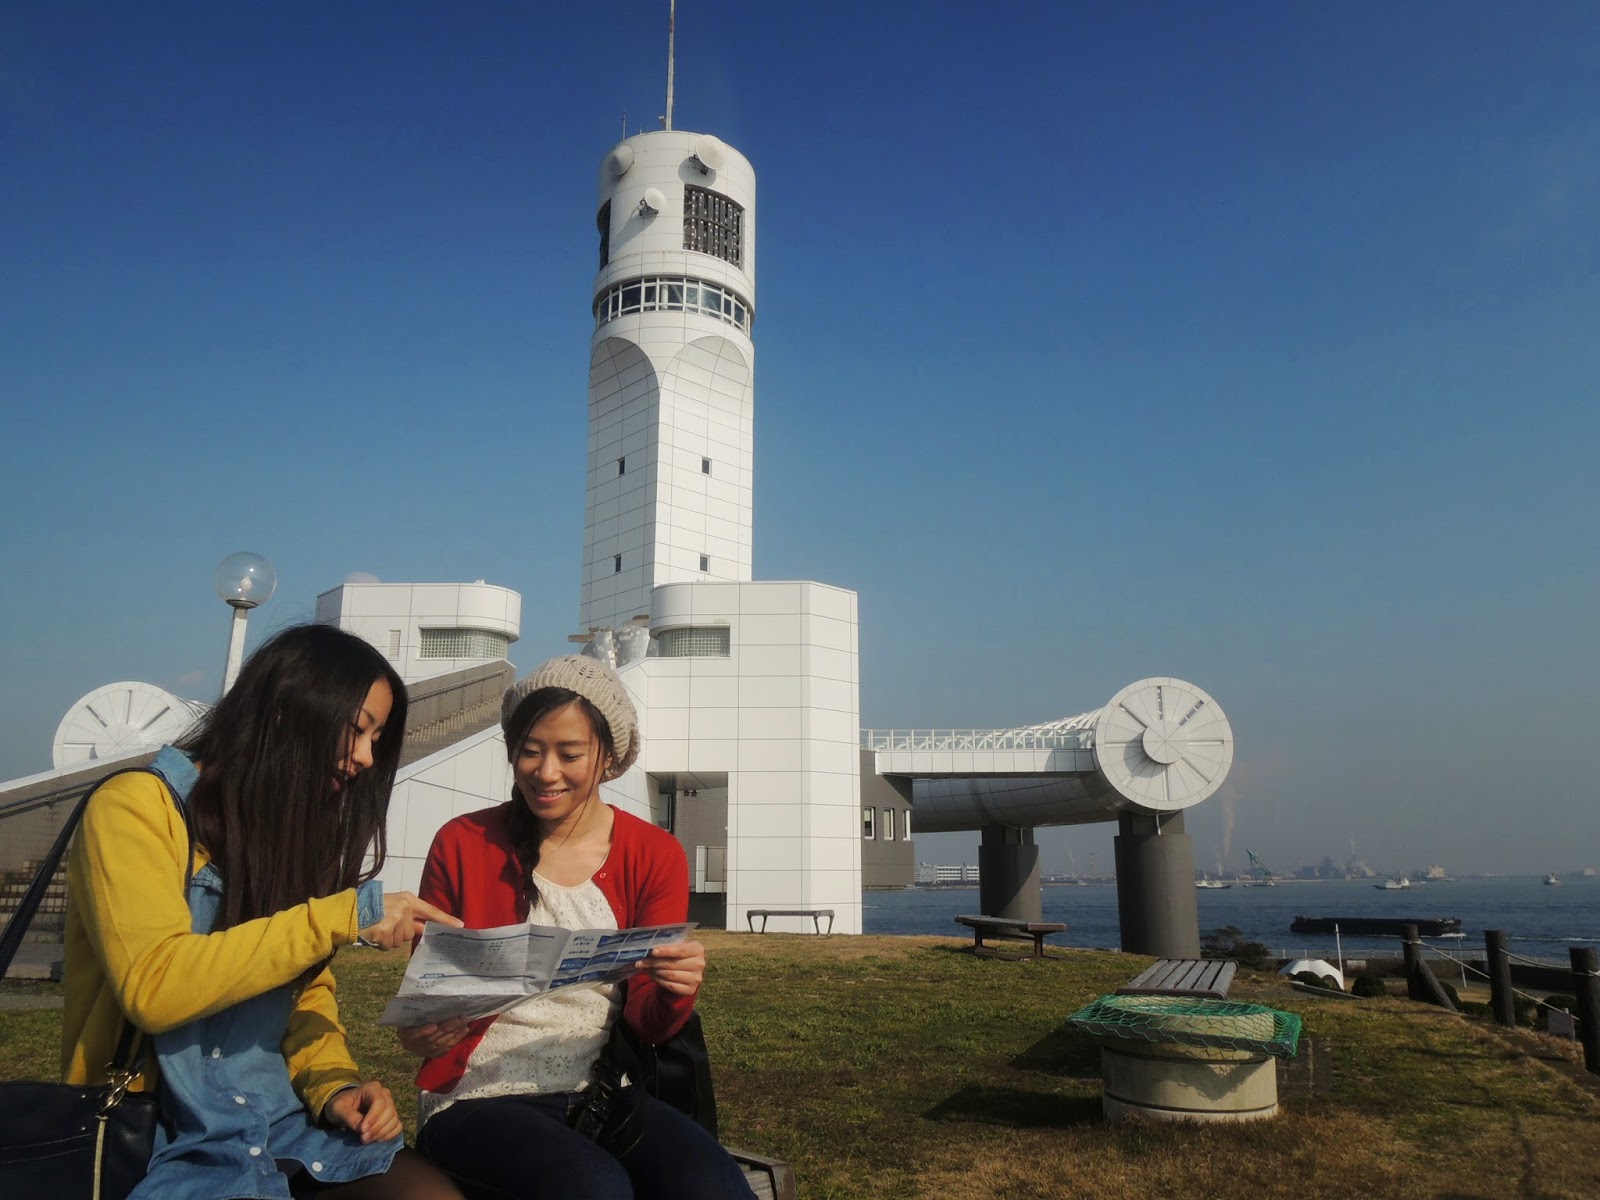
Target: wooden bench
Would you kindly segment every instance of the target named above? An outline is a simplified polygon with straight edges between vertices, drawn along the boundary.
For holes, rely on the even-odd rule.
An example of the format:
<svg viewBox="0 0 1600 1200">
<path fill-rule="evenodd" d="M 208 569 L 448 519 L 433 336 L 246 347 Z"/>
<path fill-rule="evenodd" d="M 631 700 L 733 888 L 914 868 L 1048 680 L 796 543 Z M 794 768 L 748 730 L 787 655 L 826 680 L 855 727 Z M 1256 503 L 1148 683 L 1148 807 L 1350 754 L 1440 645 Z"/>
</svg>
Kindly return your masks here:
<svg viewBox="0 0 1600 1200">
<path fill-rule="evenodd" d="M 757 1200 L 796 1200 L 796 1187 L 793 1171 L 786 1162 L 741 1150 L 729 1149 L 729 1153 L 733 1156 L 743 1172 L 747 1183 Z"/>
<path fill-rule="evenodd" d="M 766 932 L 767 919 L 774 916 L 787 917 L 809 917 L 813 919 L 815 930 L 819 935 L 824 932 L 821 927 L 821 918 L 826 917 L 828 921 L 828 928 L 827 932 L 831 934 L 835 911 L 831 909 L 749 909 L 746 913 L 750 932 Z M 754 921 L 756 917 L 763 919 L 760 931 L 755 930 Z"/>
<path fill-rule="evenodd" d="M 1064 923 L 1038 922 L 982 915 L 962 915 L 955 918 L 956 922 L 972 929 L 974 934 L 974 953 L 980 953 L 984 950 L 983 942 L 986 937 L 993 939 L 1004 938 L 1027 941 L 1032 940 L 1034 947 L 1034 959 L 1045 959 L 1043 940 L 1046 935 L 1064 931 L 1067 927 Z"/>
<path fill-rule="evenodd" d="M 1184 959 L 1161 959 L 1117 991 L 1118 995 L 1172 996 L 1225 999 L 1237 969 L 1237 963 L 1229 960 Z"/>
</svg>

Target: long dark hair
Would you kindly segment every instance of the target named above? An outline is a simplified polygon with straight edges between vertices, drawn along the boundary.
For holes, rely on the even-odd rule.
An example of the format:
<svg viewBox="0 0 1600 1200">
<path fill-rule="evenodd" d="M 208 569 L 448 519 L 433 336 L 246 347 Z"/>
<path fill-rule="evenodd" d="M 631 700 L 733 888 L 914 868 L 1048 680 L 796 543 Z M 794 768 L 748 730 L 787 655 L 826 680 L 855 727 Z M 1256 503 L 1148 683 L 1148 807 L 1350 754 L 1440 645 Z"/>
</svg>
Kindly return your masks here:
<svg viewBox="0 0 1600 1200">
<path fill-rule="evenodd" d="M 287 627 L 262 644 L 244 665 L 234 685 L 180 746 L 200 761 L 201 772 L 189 799 L 194 840 L 205 848 L 222 877 L 224 892 L 216 928 L 226 928 L 349 888 L 377 875 L 386 857 L 385 818 L 402 745 L 407 706 L 405 687 L 397 673 L 376 649 L 362 639 L 325 624 Z M 336 790 L 332 779 L 370 689 L 378 679 L 388 683 L 394 701 L 382 735 L 373 746 L 373 765 Z"/>
<path fill-rule="evenodd" d="M 547 715 L 577 701 L 590 722 L 600 745 L 602 761 L 616 759 L 615 741 L 609 722 L 593 703 L 575 691 L 558 687 L 537 688 L 521 700 L 514 712 L 508 727 L 521 731 L 507 745 L 508 760 L 514 764 L 530 729 Z M 523 878 L 524 896 L 530 913 L 539 900 L 533 874 L 540 858 L 540 831 L 527 803 L 513 783 L 513 796 L 508 817 L 508 832 Z"/>
</svg>

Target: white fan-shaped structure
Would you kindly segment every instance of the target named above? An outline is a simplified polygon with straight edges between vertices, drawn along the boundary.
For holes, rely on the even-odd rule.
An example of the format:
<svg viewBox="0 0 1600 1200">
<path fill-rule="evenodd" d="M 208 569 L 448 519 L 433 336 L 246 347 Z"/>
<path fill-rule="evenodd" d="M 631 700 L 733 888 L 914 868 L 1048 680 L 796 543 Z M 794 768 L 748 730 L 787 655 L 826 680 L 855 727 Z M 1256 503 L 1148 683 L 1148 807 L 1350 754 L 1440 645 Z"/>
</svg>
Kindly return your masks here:
<svg viewBox="0 0 1600 1200">
<path fill-rule="evenodd" d="M 53 763 L 56 769 L 99 761 L 115 760 L 155 749 L 181 736 L 209 709 L 206 705 L 177 697 L 156 685 L 126 680 L 93 690 L 74 703 L 59 723 L 53 742 Z"/>
<path fill-rule="evenodd" d="M 913 778 L 914 819 L 922 832 L 974 830 L 990 823 L 1021 827 L 1090 823 L 1116 819 L 1122 813 L 1168 814 L 1193 806 L 1215 793 L 1231 769 L 1234 742 L 1230 722 L 1216 701 L 1196 685 L 1169 677 L 1152 677 L 1123 687 L 1103 708 L 1038 727 L 964 735 L 972 746 L 947 738 L 948 746 L 929 750 L 903 767 L 903 755 L 879 755 L 880 773 L 909 775 Z"/>
</svg>

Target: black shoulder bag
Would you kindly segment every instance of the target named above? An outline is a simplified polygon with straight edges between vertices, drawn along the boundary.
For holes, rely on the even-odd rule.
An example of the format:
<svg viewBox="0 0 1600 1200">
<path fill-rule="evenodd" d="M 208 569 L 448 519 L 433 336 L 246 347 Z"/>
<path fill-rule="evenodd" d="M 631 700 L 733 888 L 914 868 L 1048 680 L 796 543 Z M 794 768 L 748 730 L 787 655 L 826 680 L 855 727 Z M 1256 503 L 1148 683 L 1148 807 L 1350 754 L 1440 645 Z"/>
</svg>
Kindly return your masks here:
<svg viewBox="0 0 1600 1200">
<path fill-rule="evenodd" d="M 107 1066 L 109 1083 L 92 1087 L 33 1081 L 0 1081 L 0 1195 L 11 1197 L 50 1197 L 54 1200 L 122 1200 L 146 1175 L 160 1114 L 155 1094 L 128 1091 L 143 1069 L 147 1038 L 124 1018 L 113 1060 Z M 0 978 L 9 967 L 57 869 L 92 794 L 107 781 L 103 779 L 86 793 L 62 828 L 20 904 L 0 936 Z"/>
<path fill-rule="evenodd" d="M 645 1114 L 638 1102 L 624 1107 L 617 1103 L 623 1074 L 652 1096 L 691 1117 L 716 1139 L 718 1135 L 716 1107 L 709 1065 L 709 1056 L 698 1011 L 693 1012 L 680 1032 L 659 1045 L 646 1044 L 630 1030 L 620 1015 L 613 1025 L 609 1041 L 596 1066 L 594 1079 L 570 1117 L 572 1127 L 619 1157 L 631 1150 L 641 1136 Z"/>
</svg>

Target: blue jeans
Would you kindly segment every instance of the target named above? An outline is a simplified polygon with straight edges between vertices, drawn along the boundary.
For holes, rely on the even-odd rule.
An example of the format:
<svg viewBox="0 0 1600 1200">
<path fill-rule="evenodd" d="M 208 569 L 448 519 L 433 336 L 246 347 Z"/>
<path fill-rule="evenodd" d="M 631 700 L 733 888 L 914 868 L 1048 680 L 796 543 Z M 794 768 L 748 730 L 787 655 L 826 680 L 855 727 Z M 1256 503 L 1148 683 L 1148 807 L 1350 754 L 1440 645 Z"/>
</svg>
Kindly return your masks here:
<svg viewBox="0 0 1600 1200">
<path fill-rule="evenodd" d="M 418 1138 L 417 1148 L 456 1180 L 472 1200 L 750 1200 L 751 1193 L 737 1164 L 703 1128 L 682 1113 L 644 1094 L 641 1098 L 645 1107 L 642 1135 L 634 1148 L 618 1158 L 568 1127 L 566 1119 L 579 1093 L 542 1094 L 461 1100 L 426 1122 Z M 637 1089 L 631 1086 L 621 1092 L 622 1103 L 630 1102 Z"/>
</svg>

